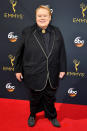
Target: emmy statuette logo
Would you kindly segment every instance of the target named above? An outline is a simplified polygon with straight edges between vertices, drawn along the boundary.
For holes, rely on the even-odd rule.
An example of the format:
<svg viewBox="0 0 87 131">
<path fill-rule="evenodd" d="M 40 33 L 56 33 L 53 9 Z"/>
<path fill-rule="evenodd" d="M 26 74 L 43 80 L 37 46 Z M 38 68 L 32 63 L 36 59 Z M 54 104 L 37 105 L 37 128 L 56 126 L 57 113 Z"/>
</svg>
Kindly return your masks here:
<svg viewBox="0 0 87 131">
<path fill-rule="evenodd" d="M 81 2 L 80 7 L 82 10 L 82 14 L 83 18 L 86 16 L 85 13 L 87 9 L 87 4 L 86 6 L 83 2 L 82 4 Z"/>
<path fill-rule="evenodd" d="M 18 0 L 9 0 L 9 6 L 11 6 L 12 7 L 12 13 L 9 8 L 8 8 L 9 11 L 4 12 L 3 16 L 4 16 L 4 18 L 7 18 L 8 19 L 8 18 L 11 18 L 11 19 L 20 19 L 23 20 L 24 17 L 24 14 L 21 13 L 17 13 L 17 11 L 18 9 L 16 9 L 16 7 L 19 1 Z M 21 2 L 21 1 L 20 1 Z M 17 8 L 18 8 L 18 7 Z"/>
<path fill-rule="evenodd" d="M 17 1 L 13 0 L 10 0 L 11 6 L 12 4 L 12 8 L 15 14 L 16 11 L 15 6 L 17 5 Z"/>
<path fill-rule="evenodd" d="M 8 57 L 10 61 L 10 65 L 6 66 L 6 65 L 2 67 L 2 70 L 5 71 L 14 71 L 14 64 L 15 56 L 13 56 L 10 54 L 9 53 Z"/>
<path fill-rule="evenodd" d="M 80 63 L 81 62 L 76 59 L 73 60 L 74 66 L 75 71 L 73 71 L 67 72 L 67 76 L 78 77 L 85 77 L 85 73 L 83 72 L 78 71 L 78 68 L 80 64 Z"/>
<path fill-rule="evenodd" d="M 80 63 L 81 62 L 75 59 L 73 61 L 74 65 L 75 63 L 75 67 L 76 73 L 78 71 L 78 67 Z"/>
<path fill-rule="evenodd" d="M 10 55 L 7 57 L 9 57 L 12 67 L 14 66 L 14 63 L 13 63 L 15 59 L 15 56 Z"/>
<path fill-rule="evenodd" d="M 87 12 L 86 14 L 87 10 L 87 5 L 86 5 L 82 2 L 80 5 L 80 6 L 82 17 L 73 17 L 73 23 L 86 23 L 87 25 L 87 18 L 86 20 L 87 16 Z"/>
</svg>

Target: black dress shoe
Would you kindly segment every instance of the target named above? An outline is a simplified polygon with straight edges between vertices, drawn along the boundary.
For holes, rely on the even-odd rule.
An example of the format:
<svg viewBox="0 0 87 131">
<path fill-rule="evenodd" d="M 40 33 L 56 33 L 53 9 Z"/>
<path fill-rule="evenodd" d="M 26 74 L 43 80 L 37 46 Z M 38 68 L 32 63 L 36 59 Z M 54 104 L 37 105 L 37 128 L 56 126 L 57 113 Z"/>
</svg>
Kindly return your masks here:
<svg viewBox="0 0 87 131">
<path fill-rule="evenodd" d="M 31 127 L 35 125 L 35 117 L 31 116 L 29 116 L 28 121 L 28 126 L 32 126 Z"/>
<path fill-rule="evenodd" d="M 54 119 L 49 119 L 51 122 L 53 126 L 57 127 L 61 127 L 59 122 L 58 122 L 57 118 L 52 118 Z"/>
</svg>

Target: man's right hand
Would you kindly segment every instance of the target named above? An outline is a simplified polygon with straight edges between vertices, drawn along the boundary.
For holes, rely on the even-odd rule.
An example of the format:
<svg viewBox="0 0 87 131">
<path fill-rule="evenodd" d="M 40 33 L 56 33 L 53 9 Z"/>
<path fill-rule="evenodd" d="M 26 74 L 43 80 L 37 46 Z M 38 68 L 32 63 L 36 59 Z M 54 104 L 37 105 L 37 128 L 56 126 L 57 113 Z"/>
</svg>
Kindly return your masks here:
<svg viewBox="0 0 87 131">
<path fill-rule="evenodd" d="M 23 78 L 23 77 L 22 73 L 16 73 L 16 77 L 19 82 L 23 81 L 22 80 L 21 78 Z"/>
</svg>

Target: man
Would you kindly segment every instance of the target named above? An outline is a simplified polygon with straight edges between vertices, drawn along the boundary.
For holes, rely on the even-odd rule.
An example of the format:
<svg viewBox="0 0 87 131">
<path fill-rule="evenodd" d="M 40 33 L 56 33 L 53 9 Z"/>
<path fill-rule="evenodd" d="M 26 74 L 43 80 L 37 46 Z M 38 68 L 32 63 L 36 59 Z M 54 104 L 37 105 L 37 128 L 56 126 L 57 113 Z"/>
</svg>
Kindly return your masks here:
<svg viewBox="0 0 87 131">
<path fill-rule="evenodd" d="M 53 125 L 53 126 L 60 127 L 60 125 L 57 119 L 57 115 L 56 110 L 54 105 L 55 99 L 55 95 L 56 89 L 58 86 L 58 84 L 59 78 L 63 78 L 65 74 L 66 70 L 66 57 L 64 43 L 61 33 L 58 28 L 51 25 L 50 24 L 52 14 L 52 10 L 47 6 L 41 5 L 36 9 L 36 24 L 30 27 L 25 28 L 22 33 L 22 37 L 20 39 L 17 52 L 16 55 L 15 69 L 16 75 L 16 77 L 21 83 L 22 79 L 20 78 L 24 78 L 24 82 L 26 87 L 29 89 L 30 93 L 30 111 L 31 113 L 28 120 L 28 125 L 30 126 L 34 126 L 35 124 L 36 117 L 36 113 L 41 111 L 44 110 L 45 112 L 45 117 L 49 119 Z"/>
</svg>

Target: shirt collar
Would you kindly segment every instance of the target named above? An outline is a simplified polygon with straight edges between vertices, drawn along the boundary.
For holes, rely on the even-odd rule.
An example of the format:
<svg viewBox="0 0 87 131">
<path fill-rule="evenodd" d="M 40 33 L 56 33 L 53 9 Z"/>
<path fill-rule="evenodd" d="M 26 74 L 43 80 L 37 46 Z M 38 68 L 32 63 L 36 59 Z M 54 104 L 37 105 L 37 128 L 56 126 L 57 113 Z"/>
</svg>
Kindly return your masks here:
<svg viewBox="0 0 87 131">
<path fill-rule="evenodd" d="M 47 29 L 46 27 L 46 32 L 51 32 L 50 25 L 48 25 Z M 40 28 L 37 24 L 37 30 L 40 32 L 42 32 L 42 28 Z"/>
</svg>

